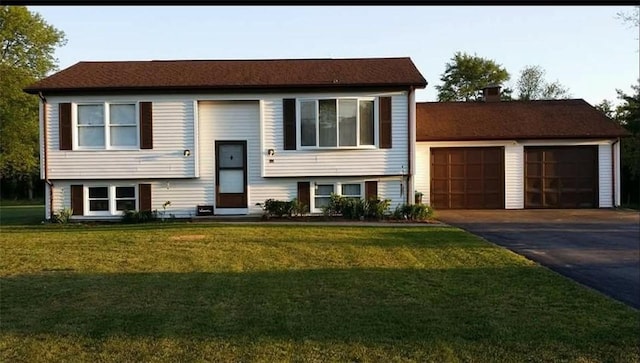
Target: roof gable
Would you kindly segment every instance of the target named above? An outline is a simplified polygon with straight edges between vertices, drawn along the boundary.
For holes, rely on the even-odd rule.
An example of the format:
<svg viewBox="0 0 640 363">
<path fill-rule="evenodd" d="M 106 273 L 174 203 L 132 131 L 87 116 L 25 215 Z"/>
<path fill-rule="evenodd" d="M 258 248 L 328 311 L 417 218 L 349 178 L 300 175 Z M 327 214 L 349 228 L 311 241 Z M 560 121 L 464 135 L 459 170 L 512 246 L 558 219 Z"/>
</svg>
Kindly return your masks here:
<svg viewBox="0 0 640 363">
<path fill-rule="evenodd" d="M 409 57 L 401 58 L 313 59 L 247 60 L 195 60 L 149 61 L 93 62 L 80 62 L 25 88 L 27 93 L 36 93 L 40 91 L 142 90 L 177 89 L 223 89 L 282 88 L 369 87 L 396 86 L 424 88 L 427 83 Z"/>
</svg>

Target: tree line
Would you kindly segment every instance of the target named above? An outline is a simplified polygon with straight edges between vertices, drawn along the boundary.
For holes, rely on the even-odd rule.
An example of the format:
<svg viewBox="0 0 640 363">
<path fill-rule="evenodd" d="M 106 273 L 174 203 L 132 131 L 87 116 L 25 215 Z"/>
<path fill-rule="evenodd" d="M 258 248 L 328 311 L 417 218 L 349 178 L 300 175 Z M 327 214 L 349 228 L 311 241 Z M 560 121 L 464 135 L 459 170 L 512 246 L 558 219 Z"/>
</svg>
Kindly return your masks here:
<svg viewBox="0 0 640 363">
<path fill-rule="evenodd" d="M 444 102 L 451 101 L 476 101 L 482 98 L 481 88 L 491 85 L 502 85 L 511 79 L 510 73 L 504 67 L 493 60 L 462 52 L 456 52 L 449 62 L 445 66 L 445 70 L 440 79 L 442 84 L 436 86 L 438 101 Z M 546 82 L 545 77 L 546 70 L 537 65 L 527 65 L 521 70 L 515 86 L 515 90 L 507 87 L 502 90 L 501 99 L 506 101 L 515 99 L 520 100 L 563 99 L 571 97 L 569 89 L 558 82 Z"/>
</svg>

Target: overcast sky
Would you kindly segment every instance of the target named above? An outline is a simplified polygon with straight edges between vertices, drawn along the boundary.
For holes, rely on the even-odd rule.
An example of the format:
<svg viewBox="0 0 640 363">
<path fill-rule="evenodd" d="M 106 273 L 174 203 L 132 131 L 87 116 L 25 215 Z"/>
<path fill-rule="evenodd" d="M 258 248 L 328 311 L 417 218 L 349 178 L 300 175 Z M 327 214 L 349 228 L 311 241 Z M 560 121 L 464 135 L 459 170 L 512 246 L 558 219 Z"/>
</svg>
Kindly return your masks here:
<svg viewBox="0 0 640 363">
<path fill-rule="evenodd" d="M 545 69 L 547 81 L 558 81 L 569 88 L 573 98 L 582 98 L 594 105 L 606 98 L 617 103 L 615 88 L 628 92 L 640 76 L 639 30 L 615 18 L 619 11 L 631 11 L 633 7 L 585 6 L 401 6 L 321 7 L 311 6 L 227 7 L 215 6 L 92 7 L 29 6 L 31 10 L 40 13 L 47 22 L 66 33 L 68 43 L 56 51 L 61 70 L 80 61 L 111 60 L 329 58 L 378 57 L 410 57 L 429 83 L 426 89 L 417 92 L 417 101 L 436 101 L 436 87 L 447 63 L 457 50 L 491 59 L 504 66 L 512 76 L 506 86 L 513 86 L 522 68 L 527 65 L 538 65 Z"/>
</svg>

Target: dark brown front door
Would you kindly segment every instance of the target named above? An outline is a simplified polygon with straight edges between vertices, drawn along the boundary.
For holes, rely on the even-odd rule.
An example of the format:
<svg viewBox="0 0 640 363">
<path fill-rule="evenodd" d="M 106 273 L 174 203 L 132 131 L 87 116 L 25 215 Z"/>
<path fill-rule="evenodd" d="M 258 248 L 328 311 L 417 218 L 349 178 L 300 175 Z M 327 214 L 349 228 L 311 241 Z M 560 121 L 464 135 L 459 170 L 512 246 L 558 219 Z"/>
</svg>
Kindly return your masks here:
<svg viewBox="0 0 640 363">
<path fill-rule="evenodd" d="M 215 184 L 216 196 L 216 208 L 247 208 L 247 159 L 246 157 L 247 145 L 246 141 L 215 141 L 215 148 L 216 178 Z"/>
<path fill-rule="evenodd" d="M 504 149 L 500 147 L 467 147 L 465 148 L 431 148 L 431 205 L 437 209 L 504 209 Z"/>
<path fill-rule="evenodd" d="M 598 183 L 598 166 L 597 162 L 598 151 L 597 146 L 556 146 L 552 147 L 525 147 L 525 208 L 593 208 L 597 207 Z"/>
</svg>

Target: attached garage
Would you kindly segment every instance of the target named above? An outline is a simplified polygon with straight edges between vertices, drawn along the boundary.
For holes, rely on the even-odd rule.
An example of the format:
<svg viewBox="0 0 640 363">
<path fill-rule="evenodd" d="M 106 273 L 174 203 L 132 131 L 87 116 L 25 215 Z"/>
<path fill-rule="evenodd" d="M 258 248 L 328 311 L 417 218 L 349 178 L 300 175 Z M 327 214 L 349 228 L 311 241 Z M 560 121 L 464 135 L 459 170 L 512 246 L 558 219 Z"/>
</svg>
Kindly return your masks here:
<svg viewBox="0 0 640 363">
<path fill-rule="evenodd" d="M 525 164 L 525 208 L 594 208 L 598 206 L 598 146 L 553 146 L 547 147 L 541 146 L 524 148 Z"/>
<path fill-rule="evenodd" d="M 458 147 L 456 148 L 431 148 L 431 205 L 437 209 L 504 209 L 504 149 L 500 147 Z"/>
<path fill-rule="evenodd" d="M 517 101 L 503 101 L 485 89 L 484 101 L 468 102 L 425 102 L 416 104 L 415 190 L 424 194 L 423 201 L 438 209 L 508 209 L 539 208 L 607 208 L 620 206 L 620 138 L 630 135 L 622 127 L 582 99 Z"/>
</svg>

